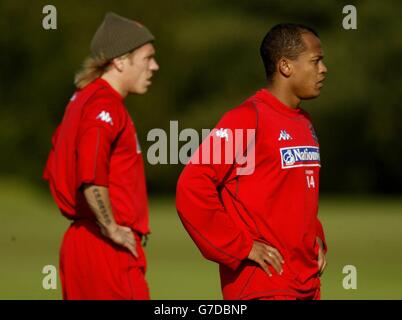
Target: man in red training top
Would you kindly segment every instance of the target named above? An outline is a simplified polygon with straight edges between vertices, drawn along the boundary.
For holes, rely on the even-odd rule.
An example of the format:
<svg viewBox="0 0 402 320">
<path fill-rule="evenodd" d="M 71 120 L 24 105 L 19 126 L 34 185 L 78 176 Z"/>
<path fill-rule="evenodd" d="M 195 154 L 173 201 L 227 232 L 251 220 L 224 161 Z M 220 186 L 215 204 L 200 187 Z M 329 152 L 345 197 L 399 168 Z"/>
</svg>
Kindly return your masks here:
<svg viewBox="0 0 402 320">
<path fill-rule="evenodd" d="M 183 171 L 177 185 L 177 210 L 186 229 L 206 258 L 219 263 L 222 289 L 224 299 L 320 299 L 320 276 L 326 265 L 325 257 L 326 247 L 323 229 L 317 216 L 318 206 L 320 158 L 318 141 L 308 114 L 299 107 L 301 101 L 318 97 L 327 70 L 323 62 L 323 51 L 317 33 L 309 27 L 293 24 L 279 24 L 272 28 L 263 39 L 260 50 L 268 82 L 267 87 L 260 90 L 237 107 L 226 113 Z M 239 159 L 239 149 L 247 159 L 253 159 L 253 169 L 241 172 L 245 165 L 239 161 L 228 162 L 227 146 L 233 147 L 232 159 Z M 201 161 L 207 158 L 212 144 L 212 157 L 218 156 L 221 161 Z M 249 131 L 254 132 L 254 139 L 243 139 Z M 239 130 L 243 131 L 243 137 L 234 133 Z M 214 144 L 216 139 L 220 139 L 221 144 Z"/>
<path fill-rule="evenodd" d="M 146 262 L 140 239 L 149 233 L 147 195 L 143 161 L 135 127 L 133 122 L 124 104 L 124 98 L 129 94 L 144 94 L 150 85 L 152 74 L 160 68 L 154 58 L 153 35 L 141 24 L 109 12 L 91 40 L 91 55 L 84 63 L 82 70 L 76 75 L 75 83 L 78 88 L 66 108 L 64 116 L 52 139 L 53 146 L 46 165 L 44 177 L 49 183 L 51 192 L 62 214 L 73 221 L 64 237 L 60 252 L 60 271 L 64 299 L 149 299 L 149 291 L 145 278 Z"/>
</svg>

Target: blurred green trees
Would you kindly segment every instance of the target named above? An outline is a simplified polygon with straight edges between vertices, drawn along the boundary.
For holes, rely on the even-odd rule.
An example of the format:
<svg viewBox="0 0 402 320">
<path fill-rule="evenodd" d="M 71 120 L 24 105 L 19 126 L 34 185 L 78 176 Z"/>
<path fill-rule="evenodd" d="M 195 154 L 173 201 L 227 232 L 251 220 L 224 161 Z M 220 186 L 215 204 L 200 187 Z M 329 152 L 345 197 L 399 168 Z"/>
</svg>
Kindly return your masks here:
<svg viewBox="0 0 402 320">
<path fill-rule="evenodd" d="M 156 36 L 157 59 L 161 67 L 148 94 L 128 98 L 126 103 L 139 132 L 144 155 L 151 143 L 146 141 L 147 132 L 153 128 L 169 129 L 169 120 L 179 120 L 179 128 L 212 128 L 225 111 L 236 106 L 265 84 L 263 69 L 258 50 L 261 40 L 270 27 L 277 23 L 286 21 L 304 23 L 316 29 L 320 35 L 325 52 L 325 61 L 329 70 L 326 84 L 319 99 L 303 102 L 303 107 L 311 113 L 320 139 L 322 158 L 322 190 L 328 192 L 357 193 L 370 192 L 397 193 L 402 191 L 402 147 L 399 139 L 402 127 L 399 117 L 401 113 L 402 48 L 401 25 L 402 2 L 398 1 L 313 1 L 271 1 L 261 0 L 239 1 L 198 0 L 186 1 L 93 1 L 20 1 L 2 0 L 0 4 L 0 47 L 1 55 L 0 96 L 1 102 L 0 125 L 1 175 L 17 175 L 38 182 L 50 147 L 50 137 L 61 118 L 67 102 L 74 90 L 73 77 L 89 50 L 89 41 L 108 10 L 143 22 Z M 150 191 L 173 191 L 182 165 L 153 165 L 146 168 Z M 342 26 L 342 7 L 347 4 L 355 4 L 358 15 L 358 30 L 344 30 Z M 58 12 L 58 30 L 44 30 L 42 26 L 42 8 L 47 4 L 54 4 Z"/>
</svg>

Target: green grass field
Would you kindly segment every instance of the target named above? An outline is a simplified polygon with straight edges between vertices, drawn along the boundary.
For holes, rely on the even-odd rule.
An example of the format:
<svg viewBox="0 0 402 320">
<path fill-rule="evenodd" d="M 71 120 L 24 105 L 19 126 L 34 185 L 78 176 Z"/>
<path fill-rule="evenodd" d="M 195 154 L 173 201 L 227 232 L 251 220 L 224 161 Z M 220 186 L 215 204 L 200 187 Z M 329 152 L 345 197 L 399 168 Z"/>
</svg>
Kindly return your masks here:
<svg viewBox="0 0 402 320">
<path fill-rule="evenodd" d="M 322 280 L 322 299 L 402 299 L 402 200 L 369 198 L 365 199 L 341 198 L 323 198 L 320 203 L 320 217 L 326 231 L 329 248 L 327 269 Z M 42 285 L 43 276 L 42 270 L 45 265 L 58 265 L 58 249 L 64 232 L 69 224 L 58 212 L 49 195 L 41 193 L 21 183 L 10 183 L 1 182 L 0 187 L 1 218 L 0 231 L 0 299 L 61 299 L 60 282 L 56 290 L 43 290 Z M 149 267 L 147 276 L 153 299 L 221 299 L 217 265 L 204 259 L 185 232 L 175 211 L 173 198 L 150 198 L 152 234 L 146 249 Z M 354 265 L 357 269 L 357 289 L 345 290 L 342 285 L 345 276 L 342 272 L 344 265 Z"/>
</svg>

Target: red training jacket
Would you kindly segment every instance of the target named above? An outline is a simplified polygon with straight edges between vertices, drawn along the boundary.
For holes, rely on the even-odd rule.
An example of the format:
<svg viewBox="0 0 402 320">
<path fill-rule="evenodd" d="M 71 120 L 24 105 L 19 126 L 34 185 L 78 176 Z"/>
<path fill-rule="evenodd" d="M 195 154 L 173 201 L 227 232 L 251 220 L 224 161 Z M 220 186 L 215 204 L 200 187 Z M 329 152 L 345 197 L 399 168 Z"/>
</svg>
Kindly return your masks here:
<svg viewBox="0 0 402 320">
<path fill-rule="evenodd" d="M 239 106 L 226 113 L 183 170 L 178 182 L 176 204 L 179 215 L 186 229 L 204 256 L 208 259 L 219 263 L 222 289 L 224 299 L 251 299 L 276 295 L 291 295 L 301 298 L 311 297 L 320 286 L 320 280 L 318 276 L 318 248 L 317 236 L 323 240 L 326 252 L 324 232 L 317 216 L 318 208 L 320 156 L 317 138 L 308 115 L 300 108 L 293 109 L 283 104 L 266 89 L 262 89 Z M 247 259 L 254 240 L 261 241 L 278 249 L 285 261 L 282 275 L 278 275 L 270 265 L 269 267 L 273 277 L 269 277 L 257 264 Z M 230 158 L 238 159 L 241 150 L 252 163 L 252 171 L 239 172 L 241 168 L 250 167 L 250 163 L 235 161 L 226 161 Z M 247 138 L 246 131 L 255 133 L 255 139 Z M 221 159 L 220 163 L 212 161 L 217 152 L 221 154 L 216 157 Z M 210 159 L 210 163 L 201 162 L 202 157 Z M 232 149 L 232 154 L 226 152 L 228 147 Z M 241 129 L 242 135 L 234 134 Z M 217 138 L 221 143 L 214 144 Z M 252 153 L 256 158 L 252 161 Z"/>
<path fill-rule="evenodd" d="M 44 179 L 48 180 L 52 194 L 63 215 L 70 219 L 95 218 L 80 189 L 84 183 L 108 187 L 111 204 L 115 220 L 118 224 L 127 226 L 142 234 L 149 233 L 148 203 L 143 160 L 134 124 L 123 103 L 122 97 L 104 80 L 99 78 L 76 92 L 67 107 L 62 121 L 52 138 L 52 148 L 50 152 L 44 173 Z"/>
</svg>

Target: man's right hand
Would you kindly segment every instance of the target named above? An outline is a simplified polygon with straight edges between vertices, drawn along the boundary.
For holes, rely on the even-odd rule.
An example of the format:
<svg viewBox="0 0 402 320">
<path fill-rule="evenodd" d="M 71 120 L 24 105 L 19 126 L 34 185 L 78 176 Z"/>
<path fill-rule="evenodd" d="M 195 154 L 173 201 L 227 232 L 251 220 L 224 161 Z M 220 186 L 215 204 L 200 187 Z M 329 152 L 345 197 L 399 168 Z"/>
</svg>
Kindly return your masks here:
<svg viewBox="0 0 402 320">
<path fill-rule="evenodd" d="M 274 268 L 278 274 L 282 274 L 283 270 L 282 265 L 284 262 L 283 258 L 277 249 L 258 241 L 254 241 L 252 248 L 247 258 L 255 262 L 260 265 L 263 270 L 270 276 L 272 275 L 268 267 L 268 264 Z"/>
<path fill-rule="evenodd" d="M 103 235 L 112 240 L 113 242 L 126 248 L 138 259 L 138 254 L 136 248 L 136 242 L 133 231 L 129 227 L 123 226 L 116 224 L 107 227 L 101 226 L 101 230 Z"/>
</svg>

